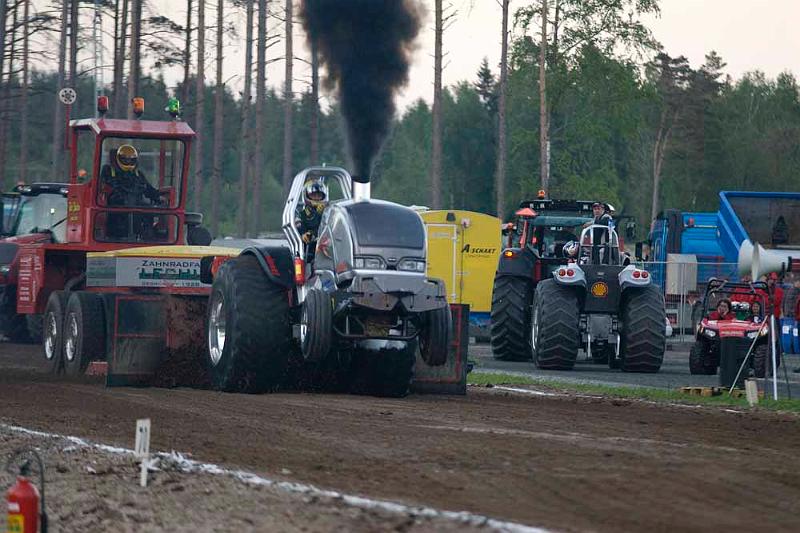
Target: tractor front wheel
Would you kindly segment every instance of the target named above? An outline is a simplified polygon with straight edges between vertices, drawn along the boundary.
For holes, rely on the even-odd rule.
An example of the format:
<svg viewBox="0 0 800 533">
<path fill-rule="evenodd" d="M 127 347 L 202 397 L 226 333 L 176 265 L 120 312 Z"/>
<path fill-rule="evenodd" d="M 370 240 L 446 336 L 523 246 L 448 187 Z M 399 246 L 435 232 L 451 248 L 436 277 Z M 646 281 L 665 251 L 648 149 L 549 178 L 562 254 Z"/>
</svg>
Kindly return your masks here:
<svg viewBox="0 0 800 533">
<path fill-rule="evenodd" d="M 301 332 L 300 336 L 302 352 L 304 360 L 315 363 L 322 361 L 327 357 L 331 349 L 333 334 L 333 304 L 330 296 L 322 290 L 310 288 L 303 302 L 302 317 L 300 326 Z"/>
<path fill-rule="evenodd" d="M 268 279 L 255 257 L 246 254 L 224 262 L 214 280 L 208 306 L 207 325 L 208 350 L 206 355 L 207 363 L 213 386 L 221 391 L 254 393 L 274 390 L 285 381 L 289 357 L 291 334 L 289 302 L 287 290 Z"/>
<path fill-rule="evenodd" d="M 549 279 L 538 283 L 534 296 L 531 330 L 531 342 L 533 349 L 533 360 L 538 368 L 554 370 L 570 370 L 574 367 L 580 346 L 580 307 L 575 289 L 559 285 L 555 280 Z"/>
<path fill-rule="evenodd" d="M 425 313 L 423 328 L 419 335 L 419 339 L 420 353 L 423 360 L 430 366 L 440 366 L 446 363 L 449 350 L 449 345 L 451 336 L 452 322 L 451 312 L 449 304 L 442 307 Z"/>
</svg>

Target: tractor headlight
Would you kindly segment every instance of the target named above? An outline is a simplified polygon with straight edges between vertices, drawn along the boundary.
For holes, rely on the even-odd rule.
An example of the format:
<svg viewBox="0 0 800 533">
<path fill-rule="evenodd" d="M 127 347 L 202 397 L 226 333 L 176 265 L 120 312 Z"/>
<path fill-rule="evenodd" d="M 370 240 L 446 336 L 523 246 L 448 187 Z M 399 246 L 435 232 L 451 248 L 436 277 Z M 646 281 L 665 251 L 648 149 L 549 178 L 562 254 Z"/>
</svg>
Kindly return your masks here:
<svg viewBox="0 0 800 533">
<path fill-rule="evenodd" d="M 5 275 L 7 275 L 11 270 L 11 265 L 9 264 L 2 264 L 4 265 L 0 265 L 0 274 Z"/>
<path fill-rule="evenodd" d="M 381 270 L 385 269 L 385 265 L 381 259 L 377 257 L 354 257 L 354 266 L 356 269 L 377 270 Z"/>
<path fill-rule="evenodd" d="M 414 259 L 403 259 L 398 265 L 398 270 L 405 271 L 420 272 L 424 273 L 426 269 L 426 265 L 425 261 Z"/>
<path fill-rule="evenodd" d="M 760 330 L 758 331 L 747 332 L 747 338 L 752 339 L 753 339 L 760 335 Z"/>
<path fill-rule="evenodd" d="M 716 337 L 716 332 L 713 330 L 706 328 L 703 330 L 703 334 L 709 337 L 709 338 L 713 338 Z"/>
</svg>

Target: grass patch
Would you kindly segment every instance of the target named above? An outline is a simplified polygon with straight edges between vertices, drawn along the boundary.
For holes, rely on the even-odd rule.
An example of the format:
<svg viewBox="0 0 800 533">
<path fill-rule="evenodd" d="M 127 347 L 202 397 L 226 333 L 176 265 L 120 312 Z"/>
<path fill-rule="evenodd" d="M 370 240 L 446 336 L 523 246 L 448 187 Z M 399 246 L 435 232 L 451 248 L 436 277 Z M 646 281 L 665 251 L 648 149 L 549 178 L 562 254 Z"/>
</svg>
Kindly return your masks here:
<svg viewBox="0 0 800 533">
<path fill-rule="evenodd" d="M 541 378 L 542 379 L 505 373 L 495 373 L 471 372 L 467 378 L 468 384 L 481 386 L 494 385 L 533 385 L 552 390 L 571 392 L 628 399 L 643 400 L 667 403 L 675 403 L 697 405 L 712 405 L 743 409 L 750 409 L 746 399 L 730 397 L 726 394 L 709 397 L 690 395 L 674 390 L 645 387 L 625 386 L 614 386 L 598 384 L 577 383 L 555 379 Z M 784 411 L 800 413 L 800 400 L 780 399 L 776 401 L 767 399 L 759 401 L 758 408 L 779 411 Z"/>
</svg>

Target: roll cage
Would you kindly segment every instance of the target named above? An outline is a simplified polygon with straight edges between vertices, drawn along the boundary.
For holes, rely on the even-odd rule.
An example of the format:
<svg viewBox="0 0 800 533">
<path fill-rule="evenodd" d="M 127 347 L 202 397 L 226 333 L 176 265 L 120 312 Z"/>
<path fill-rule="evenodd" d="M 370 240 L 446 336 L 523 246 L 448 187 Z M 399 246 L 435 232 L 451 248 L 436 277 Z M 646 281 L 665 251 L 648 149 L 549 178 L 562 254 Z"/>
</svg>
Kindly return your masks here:
<svg viewBox="0 0 800 533">
<path fill-rule="evenodd" d="M 307 247 L 295 225 L 295 219 L 298 207 L 304 202 L 303 193 L 306 183 L 313 179 L 319 179 L 332 180 L 339 185 L 344 199 L 350 199 L 352 195 L 352 176 L 345 170 L 338 167 L 310 167 L 297 174 L 293 180 L 283 212 L 282 219 L 282 229 L 288 241 L 293 257 L 306 258 Z"/>
<path fill-rule="evenodd" d="M 743 297 L 751 300 L 757 298 L 762 307 L 761 315 L 764 316 L 767 308 L 767 301 L 768 287 L 766 283 L 761 281 L 748 283 L 727 281 L 715 278 L 711 278 L 708 282 L 703 301 L 703 310 L 702 317 L 705 318 L 709 315 L 709 305 L 714 296 L 721 295 L 730 299 L 734 296 Z M 714 307 L 718 304 L 719 299 L 716 299 Z"/>
</svg>

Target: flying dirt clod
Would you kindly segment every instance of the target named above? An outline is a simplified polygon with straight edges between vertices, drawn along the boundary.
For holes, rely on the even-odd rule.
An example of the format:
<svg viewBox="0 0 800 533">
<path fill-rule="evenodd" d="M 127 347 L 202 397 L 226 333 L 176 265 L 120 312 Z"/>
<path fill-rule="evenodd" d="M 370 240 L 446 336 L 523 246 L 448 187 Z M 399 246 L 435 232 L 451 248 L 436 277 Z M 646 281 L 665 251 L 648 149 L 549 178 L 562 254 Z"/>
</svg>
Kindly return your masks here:
<svg viewBox="0 0 800 533">
<path fill-rule="evenodd" d="M 372 164 L 387 134 L 395 111 L 394 96 L 407 82 L 413 42 L 420 30 L 421 8 L 417 2 L 410 0 L 304 0 L 301 15 L 309 41 L 317 40 L 321 61 L 327 70 L 326 87 L 337 90 L 346 126 L 348 148 L 355 172 L 354 180 L 368 182 Z"/>
</svg>

